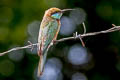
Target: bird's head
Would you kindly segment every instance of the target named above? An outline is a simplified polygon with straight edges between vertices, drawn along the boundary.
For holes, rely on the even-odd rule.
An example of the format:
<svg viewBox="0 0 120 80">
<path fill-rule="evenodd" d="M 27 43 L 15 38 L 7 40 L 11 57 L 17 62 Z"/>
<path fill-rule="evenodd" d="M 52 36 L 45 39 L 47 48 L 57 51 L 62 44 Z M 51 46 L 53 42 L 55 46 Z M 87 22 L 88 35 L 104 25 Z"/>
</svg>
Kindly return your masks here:
<svg viewBox="0 0 120 80">
<path fill-rule="evenodd" d="M 64 9 L 62 10 L 58 8 L 51 8 L 49 9 L 45 12 L 47 16 L 48 16 L 55 19 L 60 19 L 62 15 L 65 11 L 73 10 L 75 9 Z"/>
</svg>

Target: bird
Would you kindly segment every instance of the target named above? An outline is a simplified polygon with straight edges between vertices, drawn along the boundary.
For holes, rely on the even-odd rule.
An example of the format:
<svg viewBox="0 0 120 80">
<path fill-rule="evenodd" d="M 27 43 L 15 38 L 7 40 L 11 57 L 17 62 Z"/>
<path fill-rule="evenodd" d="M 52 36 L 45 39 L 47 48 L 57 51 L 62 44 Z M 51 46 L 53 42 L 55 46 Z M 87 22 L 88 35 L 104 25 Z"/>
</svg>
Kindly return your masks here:
<svg viewBox="0 0 120 80">
<path fill-rule="evenodd" d="M 46 58 L 48 50 L 50 47 L 54 42 L 57 38 L 61 25 L 60 19 L 65 11 L 74 10 L 72 9 L 64 9 L 62 10 L 58 8 L 54 7 L 52 8 L 51 8 L 47 10 L 46 10 L 41 23 L 40 26 L 38 38 L 38 42 L 37 49 L 38 55 L 40 58 L 38 66 L 38 70 L 37 75 L 39 77 L 43 74 L 45 62 L 46 62 Z"/>
</svg>

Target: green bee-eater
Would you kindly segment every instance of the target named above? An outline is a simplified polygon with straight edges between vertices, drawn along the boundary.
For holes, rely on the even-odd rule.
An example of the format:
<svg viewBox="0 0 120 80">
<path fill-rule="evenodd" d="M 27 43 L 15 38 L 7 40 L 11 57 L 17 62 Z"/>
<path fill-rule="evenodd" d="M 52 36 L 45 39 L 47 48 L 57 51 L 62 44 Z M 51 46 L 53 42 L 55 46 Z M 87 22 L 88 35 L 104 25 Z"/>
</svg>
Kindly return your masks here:
<svg viewBox="0 0 120 80">
<path fill-rule="evenodd" d="M 38 41 L 38 55 L 40 58 L 38 68 L 38 78 L 41 74 L 42 76 L 44 66 L 45 64 L 47 53 L 48 50 L 51 44 L 56 40 L 58 33 L 60 29 L 61 23 L 60 24 L 60 19 L 63 13 L 64 12 L 69 10 L 73 10 L 71 9 L 66 9 L 62 10 L 57 8 L 51 8 L 47 10 L 46 10 L 42 21 L 40 27 Z"/>
</svg>

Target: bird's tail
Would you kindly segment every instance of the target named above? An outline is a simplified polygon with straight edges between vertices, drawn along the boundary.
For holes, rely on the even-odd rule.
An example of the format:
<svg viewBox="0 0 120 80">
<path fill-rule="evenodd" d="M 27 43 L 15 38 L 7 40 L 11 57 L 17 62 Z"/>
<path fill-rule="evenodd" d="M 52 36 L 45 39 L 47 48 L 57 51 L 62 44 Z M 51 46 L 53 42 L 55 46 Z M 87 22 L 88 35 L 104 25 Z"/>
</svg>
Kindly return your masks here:
<svg viewBox="0 0 120 80">
<path fill-rule="evenodd" d="M 44 56 L 40 55 L 40 58 L 38 66 L 38 71 L 37 75 L 38 77 L 42 75 L 43 71 L 43 57 Z"/>
<path fill-rule="evenodd" d="M 46 60 L 47 53 L 47 49 L 43 54 L 40 55 L 40 58 L 38 66 L 38 71 L 37 76 L 40 77 L 43 73 L 44 68 Z"/>
</svg>

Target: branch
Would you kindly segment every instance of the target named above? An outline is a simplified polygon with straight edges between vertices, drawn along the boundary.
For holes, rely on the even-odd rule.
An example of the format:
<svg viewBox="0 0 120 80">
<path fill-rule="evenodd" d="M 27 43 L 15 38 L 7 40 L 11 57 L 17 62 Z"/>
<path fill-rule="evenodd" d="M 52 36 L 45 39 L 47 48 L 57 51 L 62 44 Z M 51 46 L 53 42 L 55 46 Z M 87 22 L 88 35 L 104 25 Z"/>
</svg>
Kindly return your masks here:
<svg viewBox="0 0 120 80">
<path fill-rule="evenodd" d="M 0 56 L 2 56 L 8 53 L 18 50 L 29 48 L 32 49 L 34 45 L 35 46 L 39 43 L 34 43 L 36 44 L 31 44 L 26 46 L 13 48 L 7 51 L 0 53 Z"/>
<path fill-rule="evenodd" d="M 113 32 L 118 31 L 120 31 L 120 26 L 117 26 L 113 25 L 113 27 L 107 30 L 100 31 L 98 32 L 94 32 L 82 34 L 77 35 L 76 33 L 76 36 L 64 38 L 54 41 L 57 43 L 62 42 L 67 40 L 80 39 L 81 39 L 85 37 L 92 36 L 100 34 Z M 13 51 L 24 49 L 28 48 L 33 49 L 33 47 L 38 45 L 38 43 L 33 44 L 29 42 L 31 44 L 26 46 L 13 48 L 9 50 L 2 53 L 0 53 L 0 56 L 2 56 Z"/>
<path fill-rule="evenodd" d="M 92 36 L 100 34 L 113 32 L 118 31 L 120 31 L 120 26 L 115 26 L 111 28 L 110 29 L 97 32 L 93 32 L 84 34 L 80 34 L 75 37 L 74 36 L 72 37 L 63 38 L 58 40 L 55 41 L 57 42 L 62 42 L 68 40 L 79 39 L 81 37 L 82 38 L 90 36 Z"/>
</svg>

